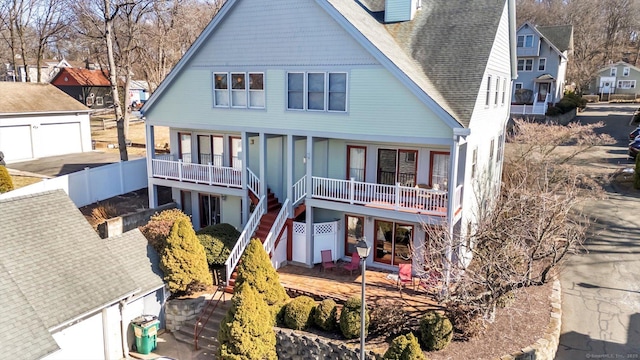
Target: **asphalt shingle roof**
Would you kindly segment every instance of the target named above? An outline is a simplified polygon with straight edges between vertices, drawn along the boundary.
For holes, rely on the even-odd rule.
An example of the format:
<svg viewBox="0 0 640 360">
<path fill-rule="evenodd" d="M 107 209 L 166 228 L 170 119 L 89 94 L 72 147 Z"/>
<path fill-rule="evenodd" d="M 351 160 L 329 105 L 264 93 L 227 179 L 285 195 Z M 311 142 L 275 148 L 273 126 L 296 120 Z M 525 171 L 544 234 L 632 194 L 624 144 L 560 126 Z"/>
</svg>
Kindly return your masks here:
<svg viewBox="0 0 640 360">
<path fill-rule="evenodd" d="M 100 239 L 96 233 L 70 199 L 61 189 L 32 195 L 17 197 L 0 201 L 0 217 L 2 224 L 0 235 L 0 263 L 12 277 L 18 288 L 29 302 L 47 330 L 68 322 L 79 316 L 120 300 L 127 295 L 137 290 L 137 284 L 125 270 L 122 264 L 109 250 L 104 240 Z M 15 331 L 10 328 L 0 328 L 0 332 Z"/>
<path fill-rule="evenodd" d="M 463 126 L 468 127 L 485 70 L 506 2 L 502 0 L 465 0 L 423 1 L 413 20 L 388 24 L 384 24 L 384 0 L 327 0 L 374 45 L 426 93 Z"/>
<path fill-rule="evenodd" d="M 82 111 L 87 112 L 91 110 L 51 84 L 45 84 L 14 82 L 0 82 L 0 114 L 5 113 L 32 113 L 64 111 Z"/>
<path fill-rule="evenodd" d="M 92 70 L 81 68 L 62 68 L 58 74 L 51 81 L 51 83 L 60 86 L 69 85 L 92 86 L 110 86 L 111 84 L 109 79 L 107 78 L 108 72 L 100 70 Z"/>
<path fill-rule="evenodd" d="M 148 241 L 138 229 L 134 229 L 120 235 L 109 238 L 105 240 L 108 247 L 111 251 L 115 258 L 119 260 L 136 284 L 141 290 L 140 295 L 143 295 L 164 285 L 163 278 L 163 274 L 159 266 L 160 258 L 158 254 L 148 242 Z"/>
<path fill-rule="evenodd" d="M 537 26 L 536 28 L 544 37 L 561 51 L 563 52 L 572 48 L 573 29 L 572 25 L 560 25 L 558 26 Z"/>
</svg>

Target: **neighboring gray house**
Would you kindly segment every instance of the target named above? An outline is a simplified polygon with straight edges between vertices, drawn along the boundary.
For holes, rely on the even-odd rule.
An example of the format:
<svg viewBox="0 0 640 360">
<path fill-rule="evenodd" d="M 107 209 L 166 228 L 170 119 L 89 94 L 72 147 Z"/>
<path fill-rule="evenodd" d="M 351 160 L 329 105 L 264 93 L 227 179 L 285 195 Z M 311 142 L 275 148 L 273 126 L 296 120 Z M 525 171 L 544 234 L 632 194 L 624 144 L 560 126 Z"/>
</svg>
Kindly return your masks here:
<svg viewBox="0 0 640 360">
<path fill-rule="evenodd" d="M 637 87 L 640 82 L 640 69 L 626 62 L 621 61 L 607 66 L 599 70 L 595 79 L 590 85 L 590 89 L 593 94 L 599 94 L 603 100 L 608 100 L 610 94 L 622 94 L 637 95 L 639 92 Z"/>
<path fill-rule="evenodd" d="M 549 104 L 554 104 L 562 98 L 566 80 L 566 72 L 569 55 L 573 45 L 573 29 L 572 25 L 550 26 L 534 26 L 528 22 L 519 27 L 517 34 L 517 65 L 518 77 L 514 82 L 511 111 L 512 114 L 544 114 Z"/>
<path fill-rule="evenodd" d="M 331 250 L 334 258 L 350 258 L 356 242 L 364 236 L 374 250 L 367 264 L 397 272 L 399 264 L 412 262 L 409 250 L 424 247 L 426 225 L 446 226 L 453 236 L 463 234 L 477 224 L 476 189 L 498 189 L 500 185 L 505 126 L 509 116 L 511 81 L 515 76 L 515 1 L 511 0 L 281 0 L 268 2 L 257 0 L 228 0 L 141 110 L 146 118 L 150 205 L 156 207 L 158 187 L 170 187 L 174 198 L 198 228 L 223 221 L 244 230 L 235 255 L 239 255 L 255 230 L 276 267 L 289 261 L 309 266 L 320 262 L 320 250 Z M 154 154 L 154 128 L 170 127 L 171 154 Z M 233 256 L 228 265 L 232 270 L 239 256 Z M 469 250 L 460 245 L 459 256 Z"/>
<path fill-rule="evenodd" d="M 122 359 L 129 346 L 122 334 L 131 319 L 147 309 L 136 304 L 139 300 L 144 304 L 158 297 L 157 291 L 162 288 L 160 275 L 155 272 L 157 256 L 148 251 L 139 232 L 108 240 L 101 240 L 63 190 L 58 190 L 13 198 L 0 201 L 0 292 L 0 352 L 3 358 L 31 360 L 40 359 Z M 153 305 L 148 310 L 158 310 Z"/>
</svg>

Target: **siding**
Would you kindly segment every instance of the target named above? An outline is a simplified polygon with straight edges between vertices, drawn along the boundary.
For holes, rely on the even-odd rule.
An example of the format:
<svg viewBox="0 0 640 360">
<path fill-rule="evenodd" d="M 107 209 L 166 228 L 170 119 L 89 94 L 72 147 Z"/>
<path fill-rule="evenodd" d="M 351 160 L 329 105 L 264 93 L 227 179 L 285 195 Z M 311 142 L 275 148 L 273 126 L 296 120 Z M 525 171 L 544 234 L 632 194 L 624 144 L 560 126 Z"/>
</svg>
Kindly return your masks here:
<svg viewBox="0 0 640 360">
<path fill-rule="evenodd" d="M 376 60 L 367 52 L 324 11 L 313 1 L 287 0 L 270 1 L 267 7 L 263 1 L 253 0 L 243 0 L 238 2 L 195 56 L 190 65 L 195 67 L 222 66 L 229 64 L 237 66 L 277 66 L 290 65 L 305 66 L 335 64 L 377 64 Z"/>
<path fill-rule="evenodd" d="M 247 131 L 305 135 L 311 132 L 321 133 L 329 137 L 341 134 L 347 137 L 351 134 L 386 136 L 392 134 L 396 136 L 451 139 L 453 131 L 392 75 L 386 70 L 380 67 L 365 67 L 350 69 L 348 84 L 348 113 L 334 113 L 286 111 L 286 71 L 282 69 L 267 70 L 265 78 L 266 110 L 213 108 L 212 95 L 212 70 L 189 68 L 177 77 L 172 85 L 164 94 L 165 100 L 157 102 L 152 110 L 146 114 L 149 124 L 186 128 L 232 131 Z M 332 66 L 327 66 L 326 70 L 331 70 Z"/>
</svg>

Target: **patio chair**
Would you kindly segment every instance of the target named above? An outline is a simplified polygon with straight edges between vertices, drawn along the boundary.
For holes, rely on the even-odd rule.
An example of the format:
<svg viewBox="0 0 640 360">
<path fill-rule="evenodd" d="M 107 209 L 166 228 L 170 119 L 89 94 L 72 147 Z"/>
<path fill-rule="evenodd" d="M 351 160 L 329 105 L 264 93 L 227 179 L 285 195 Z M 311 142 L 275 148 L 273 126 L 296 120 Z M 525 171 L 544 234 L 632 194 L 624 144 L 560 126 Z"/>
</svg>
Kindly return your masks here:
<svg viewBox="0 0 640 360">
<path fill-rule="evenodd" d="M 353 252 L 351 258 L 351 262 L 347 264 L 346 263 L 343 267 L 345 270 L 349 270 L 351 276 L 353 271 L 359 269 L 360 259 L 360 258 L 357 252 Z"/>
<path fill-rule="evenodd" d="M 398 278 L 397 283 L 401 291 L 403 285 L 410 283 L 415 291 L 415 285 L 414 280 L 412 274 L 412 266 L 409 262 L 409 264 L 399 264 L 399 274 Z"/>
<path fill-rule="evenodd" d="M 322 250 L 321 253 L 322 265 L 322 269 L 326 271 L 326 269 L 332 269 L 336 267 L 336 264 L 333 262 L 331 250 Z"/>
</svg>

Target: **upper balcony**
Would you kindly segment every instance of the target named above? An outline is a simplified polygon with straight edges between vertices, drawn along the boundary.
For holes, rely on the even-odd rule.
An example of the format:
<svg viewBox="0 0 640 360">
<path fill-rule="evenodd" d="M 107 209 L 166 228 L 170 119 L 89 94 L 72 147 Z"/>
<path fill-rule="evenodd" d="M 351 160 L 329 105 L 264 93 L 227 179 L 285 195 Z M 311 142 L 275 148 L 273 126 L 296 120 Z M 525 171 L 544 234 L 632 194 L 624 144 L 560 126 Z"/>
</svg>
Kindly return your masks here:
<svg viewBox="0 0 640 360">
<path fill-rule="evenodd" d="M 152 177 L 184 182 L 189 182 L 193 183 L 238 188 L 242 188 L 242 169 L 234 167 L 227 167 L 219 165 L 209 164 L 201 164 L 186 162 L 182 160 L 176 160 L 172 154 L 165 155 L 156 155 L 152 160 Z"/>
</svg>

